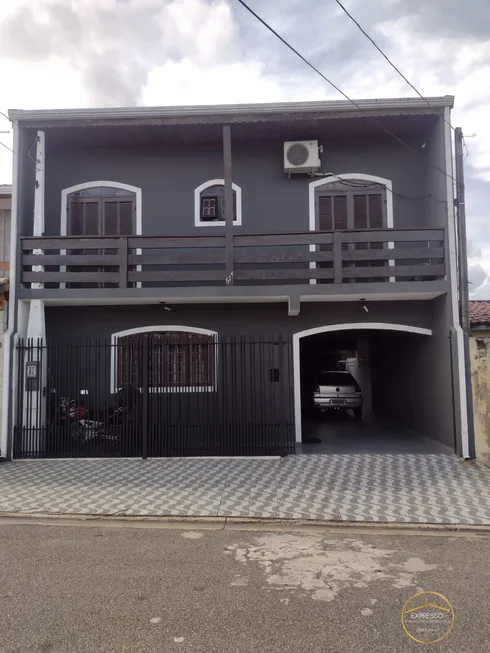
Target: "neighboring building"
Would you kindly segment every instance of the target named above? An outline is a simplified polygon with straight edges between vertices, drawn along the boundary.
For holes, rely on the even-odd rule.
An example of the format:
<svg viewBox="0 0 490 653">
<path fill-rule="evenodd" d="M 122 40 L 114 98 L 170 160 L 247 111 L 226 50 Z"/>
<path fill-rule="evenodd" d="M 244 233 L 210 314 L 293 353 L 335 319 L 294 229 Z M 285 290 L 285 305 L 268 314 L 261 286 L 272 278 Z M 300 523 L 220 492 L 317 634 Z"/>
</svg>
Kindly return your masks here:
<svg viewBox="0 0 490 653">
<path fill-rule="evenodd" d="M 47 398 L 52 389 L 71 397 L 83 390 L 94 401 L 108 401 L 118 388 L 132 386 L 143 398 L 139 419 L 132 419 L 133 455 L 292 453 L 304 434 L 309 401 L 322 365 L 339 365 L 342 352 L 357 352 L 367 412 L 427 435 L 467 458 L 470 454 L 465 395 L 463 339 L 458 317 L 453 205 L 450 114 L 453 97 L 359 101 L 360 110 L 345 101 L 230 106 L 11 111 L 15 141 L 13 229 L 16 242 L 9 334 L 9 421 L 3 430 L 2 455 L 14 455 L 124 455 L 121 449 L 70 448 L 53 440 Z M 69 433 L 84 443 L 104 439 L 99 432 L 77 434 L 70 423 Z M 18 339 L 33 338 L 41 345 L 27 350 Z"/>
<path fill-rule="evenodd" d="M 474 410 L 475 444 L 477 458 L 486 464 L 490 465 L 490 300 L 484 301 L 470 301 L 470 320 L 471 328 L 470 351 L 472 374 L 472 386 Z"/>
<path fill-rule="evenodd" d="M 0 184 L 0 429 L 2 423 L 3 401 L 1 400 L 3 396 L 4 358 L 4 339 L 3 334 L 6 328 L 8 311 L 7 312 L 6 307 L 8 296 L 8 285 L 10 253 L 10 234 L 11 212 L 11 203 L 12 189 L 10 185 L 4 185 Z"/>
</svg>

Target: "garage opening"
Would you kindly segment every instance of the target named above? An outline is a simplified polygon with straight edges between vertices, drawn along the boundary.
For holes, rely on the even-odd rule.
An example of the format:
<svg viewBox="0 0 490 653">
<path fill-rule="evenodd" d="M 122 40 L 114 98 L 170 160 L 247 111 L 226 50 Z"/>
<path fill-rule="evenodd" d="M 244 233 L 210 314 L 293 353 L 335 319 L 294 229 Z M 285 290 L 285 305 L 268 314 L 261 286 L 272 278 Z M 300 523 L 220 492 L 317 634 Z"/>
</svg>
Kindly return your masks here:
<svg viewBox="0 0 490 653">
<path fill-rule="evenodd" d="M 452 404 L 451 376 L 441 365 L 437 350 L 438 344 L 428 329 L 390 325 L 374 328 L 370 325 L 341 325 L 324 330 L 314 329 L 295 335 L 295 398 L 297 451 L 304 453 L 447 453 L 454 451 L 454 419 Z"/>
</svg>

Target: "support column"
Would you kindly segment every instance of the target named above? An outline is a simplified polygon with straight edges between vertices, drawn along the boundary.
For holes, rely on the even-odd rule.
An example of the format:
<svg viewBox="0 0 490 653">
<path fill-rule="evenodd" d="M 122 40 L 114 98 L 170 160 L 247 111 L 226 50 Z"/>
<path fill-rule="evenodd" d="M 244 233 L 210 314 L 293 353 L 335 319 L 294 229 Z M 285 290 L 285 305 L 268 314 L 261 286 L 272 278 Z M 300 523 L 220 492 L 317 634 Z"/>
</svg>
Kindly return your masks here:
<svg viewBox="0 0 490 653">
<path fill-rule="evenodd" d="M 44 300 L 31 300 L 29 309 L 26 338 L 27 350 L 19 352 L 23 359 L 23 365 L 19 367 L 19 373 L 24 377 L 18 380 L 23 388 L 23 402 L 22 415 L 23 437 L 22 448 L 34 454 L 42 451 L 44 446 L 44 434 L 46 422 L 47 387 L 47 361 L 45 315 Z M 33 236 L 40 237 L 45 233 L 45 135 L 44 131 L 38 131 L 37 136 L 35 185 L 34 196 Z M 43 289 L 43 283 L 32 283 L 32 289 Z M 33 266 L 33 271 L 43 271 L 43 266 Z M 33 254 L 42 254 L 42 250 L 34 250 Z"/>
<path fill-rule="evenodd" d="M 225 246 L 226 250 L 225 254 L 226 268 L 226 285 L 234 285 L 234 268 L 233 217 L 233 198 L 232 175 L 231 131 L 231 125 L 223 125 L 223 151 L 224 173 L 225 211 Z"/>
<path fill-rule="evenodd" d="M 361 338 L 357 340 L 356 359 L 348 359 L 346 368 L 356 380 L 361 389 L 363 397 L 363 419 L 368 420 L 372 419 L 372 391 L 371 374 L 370 351 L 370 342 L 368 338 Z"/>
<path fill-rule="evenodd" d="M 28 451 L 34 454 L 43 451 L 44 443 L 44 432 L 46 424 L 47 382 L 47 360 L 45 314 L 44 300 L 31 300 L 27 325 L 27 338 L 24 342 L 26 346 L 20 353 L 23 360 L 18 372 L 24 377 L 18 380 L 23 390 L 23 408 L 22 413 L 23 439 L 22 446 L 24 451 Z"/>
<path fill-rule="evenodd" d="M 466 380 L 466 397 L 462 400 L 466 400 L 467 410 L 469 449 L 469 458 L 475 458 L 475 441 L 471 368 L 470 347 L 469 343 L 470 335 L 469 289 L 466 226 L 464 167 L 463 142 L 463 134 L 461 128 L 455 128 L 455 163 L 456 185 L 456 209 L 458 244 L 459 299 L 460 317 L 464 343 L 464 365 Z"/>
<path fill-rule="evenodd" d="M 36 159 L 35 189 L 34 192 L 34 209 L 33 236 L 38 237 L 43 236 L 45 229 L 45 134 L 43 131 L 38 131 L 37 136 Z M 32 289 L 43 289 L 44 283 L 32 283 Z M 43 266 L 33 266 L 33 272 L 43 272 Z M 33 251 L 34 256 L 44 253 L 39 248 Z"/>
</svg>

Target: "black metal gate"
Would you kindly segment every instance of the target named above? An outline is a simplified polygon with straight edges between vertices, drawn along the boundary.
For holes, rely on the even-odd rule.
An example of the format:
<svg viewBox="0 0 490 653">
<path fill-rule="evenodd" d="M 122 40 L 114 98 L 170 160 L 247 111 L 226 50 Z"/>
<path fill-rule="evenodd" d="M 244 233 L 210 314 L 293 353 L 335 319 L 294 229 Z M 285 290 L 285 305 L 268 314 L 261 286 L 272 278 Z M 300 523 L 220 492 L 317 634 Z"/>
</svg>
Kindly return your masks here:
<svg viewBox="0 0 490 653">
<path fill-rule="evenodd" d="M 160 334 L 145 334 L 117 340 L 90 340 L 48 343 L 21 340 L 16 348 L 16 391 L 14 413 L 14 457 L 19 458 L 66 457 L 122 457 L 287 455 L 294 452 L 293 401 L 291 339 L 283 337 L 232 336 L 216 338 L 187 339 L 181 334 L 171 337 Z"/>
</svg>

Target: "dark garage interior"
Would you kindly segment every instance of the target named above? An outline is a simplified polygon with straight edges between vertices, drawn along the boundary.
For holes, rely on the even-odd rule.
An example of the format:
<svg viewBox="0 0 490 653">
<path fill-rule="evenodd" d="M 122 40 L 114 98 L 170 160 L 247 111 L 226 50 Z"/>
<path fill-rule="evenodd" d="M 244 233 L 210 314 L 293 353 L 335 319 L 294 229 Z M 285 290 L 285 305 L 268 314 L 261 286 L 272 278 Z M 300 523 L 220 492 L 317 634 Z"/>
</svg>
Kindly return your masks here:
<svg viewBox="0 0 490 653">
<path fill-rule="evenodd" d="M 384 330 L 365 329 L 314 334 L 300 339 L 302 443 L 297 450 L 306 453 L 450 453 L 454 451 L 454 421 L 450 375 L 433 361 L 438 359 L 435 340 L 428 335 Z M 356 420 L 352 411 L 337 407 L 323 411 L 314 406 L 313 397 L 323 371 L 349 371 L 362 390 L 363 406 L 361 420 Z"/>
</svg>

